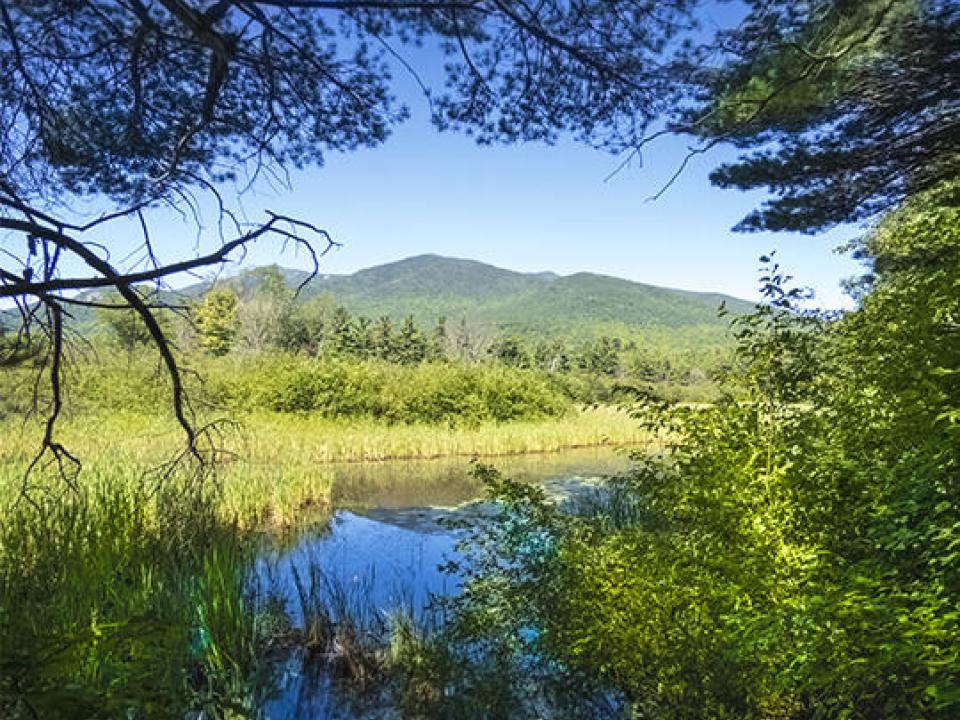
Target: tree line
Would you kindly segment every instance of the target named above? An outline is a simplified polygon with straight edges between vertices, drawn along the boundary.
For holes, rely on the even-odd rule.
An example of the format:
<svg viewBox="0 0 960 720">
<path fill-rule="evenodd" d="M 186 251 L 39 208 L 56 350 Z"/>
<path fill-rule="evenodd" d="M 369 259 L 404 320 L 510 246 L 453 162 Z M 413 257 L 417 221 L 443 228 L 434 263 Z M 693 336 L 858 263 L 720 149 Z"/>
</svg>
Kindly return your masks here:
<svg viewBox="0 0 960 720">
<path fill-rule="evenodd" d="M 684 354 L 674 349 L 646 345 L 642 340 L 605 335 L 583 339 L 558 336 L 541 337 L 503 330 L 462 317 L 452 322 L 441 315 L 432 326 L 424 326 L 410 314 L 398 322 L 388 315 L 372 318 L 351 312 L 327 292 L 301 301 L 275 265 L 251 270 L 248 290 L 226 283 L 213 287 L 178 316 L 171 312 L 159 316 L 166 330 L 179 338 L 181 345 L 215 357 L 254 355 L 269 352 L 291 353 L 310 357 L 335 356 L 360 360 L 377 359 L 390 363 L 413 365 L 427 362 L 496 363 L 515 368 L 537 370 L 552 374 L 584 374 L 613 381 L 629 379 L 650 383 L 704 383 L 726 366 L 729 356 L 717 348 Z M 111 308 L 97 311 L 100 323 L 126 352 L 149 345 L 151 338 L 138 316 Z"/>
</svg>

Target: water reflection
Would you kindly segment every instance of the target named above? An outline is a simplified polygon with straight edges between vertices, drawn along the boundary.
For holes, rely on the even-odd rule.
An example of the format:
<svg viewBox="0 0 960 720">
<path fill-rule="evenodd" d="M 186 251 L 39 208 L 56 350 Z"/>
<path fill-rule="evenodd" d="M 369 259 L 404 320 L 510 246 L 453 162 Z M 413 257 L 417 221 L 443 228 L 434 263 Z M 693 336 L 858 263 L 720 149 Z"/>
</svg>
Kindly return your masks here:
<svg viewBox="0 0 960 720">
<path fill-rule="evenodd" d="M 260 570 L 272 573 L 284 588 L 292 588 L 291 572 L 293 568 L 320 567 L 328 578 L 344 588 L 363 590 L 369 603 L 385 609 L 401 603 L 420 609 L 429 602 L 431 594 L 455 592 L 458 586 L 448 575 L 438 571 L 438 566 L 453 558 L 457 535 L 443 519 L 475 520 L 483 515 L 481 483 L 472 475 L 472 463 L 465 457 L 445 460 L 342 464 L 334 466 L 333 498 L 337 509 L 323 534 L 305 534 L 293 548 L 263 556 Z M 587 448 L 548 454 L 498 458 L 496 464 L 504 475 L 517 480 L 542 484 L 552 493 L 562 498 L 588 485 L 595 478 L 623 471 L 630 464 L 626 455 L 604 448 Z"/>
<path fill-rule="evenodd" d="M 298 657 L 292 657 L 286 661 L 278 681 L 279 692 L 264 704 L 262 711 L 263 720 L 332 720 L 385 719 L 398 716 L 389 707 L 382 705 L 378 707 L 375 699 L 360 696 L 339 685 L 330 674 L 306 664 Z"/>
<path fill-rule="evenodd" d="M 458 559 L 455 547 L 463 530 L 452 529 L 443 519 L 483 522 L 482 484 L 471 475 L 471 463 L 465 459 L 346 465 L 336 466 L 333 496 L 338 507 L 324 533 L 303 536 L 292 548 L 263 555 L 257 571 L 286 594 L 294 623 L 304 622 L 297 604 L 297 577 L 320 572 L 337 602 L 364 617 L 367 624 L 387 623 L 389 614 L 399 607 L 416 616 L 429 612 L 432 598 L 458 592 L 459 578 L 439 569 L 449 561 Z M 364 707 L 357 706 L 358 699 L 334 682 L 329 673 L 295 656 L 288 659 L 282 669 L 279 694 L 263 708 L 266 718 L 387 718 L 395 715 L 367 697 Z M 562 499 L 590 487 L 598 477 L 623 471 L 630 462 L 624 454 L 605 449 L 586 449 L 546 455 L 498 459 L 496 466 L 513 479 L 543 484 L 551 494 Z"/>
<path fill-rule="evenodd" d="M 324 578 L 339 590 L 382 610 L 403 607 L 423 608 L 429 602 L 431 594 L 446 594 L 457 589 L 456 582 L 437 568 L 454 555 L 455 535 L 436 522 L 439 516 L 431 511 L 401 510 L 371 511 L 384 514 L 378 520 L 346 511 L 338 511 L 331 521 L 329 533 L 321 537 L 303 538 L 297 546 L 281 555 L 268 554 L 261 559 L 261 570 L 292 599 L 295 591 L 293 572 L 313 567 L 322 569 Z M 296 616 L 296 605 L 291 608 L 295 620 L 303 620 Z"/>
<path fill-rule="evenodd" d="M 421 508 L 452 508 L 482 497 L 483 486 L 471 473 L 472 464 L 466 457 L 435 460 L 393 461 L 378 463 L 342 463 L 329 465 L 333 475 L 332 499 L 336 507 L 363 511 L 370 510 Z M 504 476 L 527 482 L 542 483 L 560 478 L 585 477 L 614 474 L 625 470 L 630 464 L 624 452 L 608 448 L 584 448 L 559 452 L 496 458 L 483 461 L 496 466 Z"/>
</svg>

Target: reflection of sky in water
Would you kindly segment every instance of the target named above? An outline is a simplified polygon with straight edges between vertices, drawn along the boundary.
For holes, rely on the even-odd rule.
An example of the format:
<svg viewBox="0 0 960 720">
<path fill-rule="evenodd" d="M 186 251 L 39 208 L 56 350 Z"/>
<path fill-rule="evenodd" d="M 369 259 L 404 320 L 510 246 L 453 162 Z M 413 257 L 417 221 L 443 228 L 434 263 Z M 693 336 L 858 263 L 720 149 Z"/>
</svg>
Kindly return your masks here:
<svg viewBox="0 0 960 720">
<path fill-rule="evenodd" d="M 431 595 L 447 595 L 458 591 L 457 578 L 438 570 L 438 566 L 455 557 L 456 536 L 437 522 L 440 517 L 450 515 L 450 511 L 424 508 L 409 508 L 398 510 L 372 510 L 370 518 L 341 510 L 333 517 L 329 534 L 306 539 L 286 554 L 261 563 L 260 572 L 268 575 L 293 600 L 296 592 L 291 568 L 297 567 L 302 575 L 311 564 L 320 569 L 331 582 L 346 591 L 353 601 L 363 604 L 372 611 L 385 613 L 398 606 L 410 607 L 419 612 L 428 605 Z M 352 707 L 349 693 L 340 692 L 327 674 L 320 672 L 302 672 L 299 661 L 292 659 L 283 668 L 278 695 L 264 705 L 264 715 L 271 720 L 345 720 L 349 718 L 391 718 L 389 710 Z M 288 604 L 296 622 L 300 621 L 298 604 L 294 601 Z"/>
<path fill-rule="evenodd" d="M 385 613 L 399 606 L 422 612 L 433 595 L 448 595 L 459 591 L 458 578 L 440 571 L 438 566 L 459 558 L 454 548 L 459 534 L 440 523 L 441 518 L 474 521 L 481 519 L 485 509 L 482 503 L 470 503 L 483 489 L 466 477 L 467 462 L 459 475 L 446 469 L 436 478 L 420 477 L 410 464 L 403 468 L 411 479 L 408 485 L 394 476 L 373 478 L 369 468 L 364 471 L 367 475 L 349 482 L 353 504 L 365 508 L 357 512 L 341 510 L 334 515 L 327 533 L 302 539 L 293 549 L 274 557 L 264 557 L 258 565 L 258 574 L 286 594 L 295 622 L 300 620 L 292 569 L 296 567 L 305 578 L 311 566 L 318 568 L 327 580 L 346 591 L 352 602 L 361 604 L 367 611 Z M 285 667 L 278 696 L 264 705 L 264 716 L 270 720 L 345 720 L 349 718 L 386 718 L 399 717 L 385 709 L 353 708 L 348 693 L 341 693 L 326 673 L 300 673 L 300 663 L 293 659 Z M 518 461 L 504 474 L 543 484 L 550 495 L 561 501 L 593 488 L 595 476 L 622 470 L 628 462 L 608 450 L 604 454 L 575 452 L 553 456 L 547 464 L 542 457 Z M 372 471 L 375 476 L 400 469 L 385 467 Z M 459 507 L 422 507 L 428 504 L 451 505 L 467 502 Z"/>
<path fill-rule="evenodd" d="M 430 594 L 447 594 L 457 590 L 456 580 L 437 569 L 454 555 L 455 536 L 436 523 L 441 511 L 409 509 L 377 512 L 374 519 L 342 510 L 332 518 L 329 535 L 304 539 L 292 550 L 269 564 L 269 574 L 291 598 L 296 593 L 291 568 L 296 566 L 304 577 L 304 569 L 314 566 L 321 570 L 326 579 L 356 598 L 385 611 L 401 604 L 421 608 L 429 601 Z M 297 610 L 294 602 L 290 609 Z"/>
</svg>

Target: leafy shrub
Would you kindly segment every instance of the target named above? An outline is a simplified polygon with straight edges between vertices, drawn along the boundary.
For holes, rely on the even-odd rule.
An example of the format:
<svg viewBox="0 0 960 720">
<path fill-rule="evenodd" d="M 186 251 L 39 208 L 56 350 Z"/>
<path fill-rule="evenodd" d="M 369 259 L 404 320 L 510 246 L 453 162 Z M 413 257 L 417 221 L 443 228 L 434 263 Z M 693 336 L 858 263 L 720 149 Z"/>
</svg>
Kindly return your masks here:
<svg viewBox="0 0 960 720">
<path fill-rule="evenodd" d="M 801 312 L 802 296 L 773 264 L 764 279 L 767 303 L 753 315 L 736 320 L 739 392 L 705 408 L 649 405 L 641 418 L 673 441 L 666 455 L 641 460 L 616 486 L 630 493 L 629 513 L 597 510 L 581 516 L 566 514 L 518 484 L 491 483 L 503 510 L 493 543 L 472 539 L 480 557 L 471 560 L 486 573 L 473 575 L 458 612 L 465 631 L 476 644 L 493 632 L 472 618 L 493 618 L 512 627 L 515 643 L 578 686 L 582 676 L 625 697 L 637 716 L 656 718 L 923 718 L 948 720 L 960 714 L 960 331 L 960 183 L 951 183 L 915 199 L 880 225 L 861 248 L 874 263 L 858 308 L 839 318 Z"/>
<path fill-rule="evenodd" d="M 375 361 L 359 361 L 336 358 L 311 359 L 289 356 L 278 356 L 255 362 L 253 369 L 218 378 L 228 385 L 223 395 L 246 409 L 263 408 L 284 412 L 316 413 L 326 417 L 372 417 L 398 423 L 426 422 L 454 425 L 520 419 L 535 419 L 562 414 L 569 406 L 569 401 L 539 373 L 496 366 L 472 366 L 438 363 L 405 366 Z"/>
</svg>

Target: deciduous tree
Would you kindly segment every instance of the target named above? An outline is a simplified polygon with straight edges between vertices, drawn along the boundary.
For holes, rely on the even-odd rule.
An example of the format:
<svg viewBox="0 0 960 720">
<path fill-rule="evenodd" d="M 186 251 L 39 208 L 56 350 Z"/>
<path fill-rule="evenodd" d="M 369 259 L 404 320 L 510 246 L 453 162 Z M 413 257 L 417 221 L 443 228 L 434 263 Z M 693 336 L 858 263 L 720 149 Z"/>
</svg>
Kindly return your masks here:
<svg viewBox="0 0 960 720">
<path fill-rule="evenodd" d="M 194 321 L 200 346 L 212 354 L 220 356 L 227 354 L 233 346 L 238 332 L 238 298 L 235 292 L 227 288 L 214 288 L 207 293 L 194 312 Z"/>
</svg>

